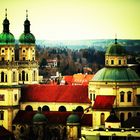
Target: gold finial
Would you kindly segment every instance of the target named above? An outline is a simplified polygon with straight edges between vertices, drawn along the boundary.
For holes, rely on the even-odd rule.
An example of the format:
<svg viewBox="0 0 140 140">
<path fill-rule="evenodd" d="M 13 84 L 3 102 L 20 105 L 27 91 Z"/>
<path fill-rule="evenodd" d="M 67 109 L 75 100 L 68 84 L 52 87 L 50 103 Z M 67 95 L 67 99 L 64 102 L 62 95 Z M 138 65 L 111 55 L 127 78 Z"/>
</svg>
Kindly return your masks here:
<svg viewBox="0 0 140 140">
<path fill-rule="evenodd" d="M 7 18 L 7 7 L 5 10 L 5 18 Z"/>
<path fill-rule="evenodd" d="M 115 34 L 115 44 L 117 44 L 117 34 Z"/>
<path fill-rule="evenodd" d="M 28 19 L 28 10 L 26 10 L 26 19 Z"/>
</svg>

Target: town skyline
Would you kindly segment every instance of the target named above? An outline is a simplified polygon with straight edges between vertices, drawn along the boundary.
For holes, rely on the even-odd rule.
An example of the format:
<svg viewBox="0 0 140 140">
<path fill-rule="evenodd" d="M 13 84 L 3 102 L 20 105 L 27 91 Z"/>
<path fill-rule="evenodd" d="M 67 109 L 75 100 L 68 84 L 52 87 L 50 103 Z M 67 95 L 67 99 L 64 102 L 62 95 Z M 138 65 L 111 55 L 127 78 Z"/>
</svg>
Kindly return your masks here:
<svg viewBox="0 0 140 140">
<path fill-rule="evenodd" d="M 71 39 L 69 40 L 90 39 L 111 39 L 115 37 L 116 33 L 119 39 L 140 39 L 140 1 L 134 0 L 123 0 L 125 1 L 117 0 L 62 0 L 56 1 L 58 0 L 38 0 L 34 1 L 32 0 L 28 1 L 26 0 L 22 1 L 14 0 L 7 0 L 3 1 L 1 0 L 0 11 L 0 33 L 3 29 L 2 24 L 5 17 L 5 10 L 7 7 L 7 17 L 10 22 L 10 32 L 14 35 L 17 40 L 23 32 L 24 28 L 23 27 L 24 22 L 26 18 L 26 10 L 28 10 L 28 17 L 31 23 L 31 31 L 36 37 L 36 39 L 55 40 L 66 40 Z"/>
</svg>

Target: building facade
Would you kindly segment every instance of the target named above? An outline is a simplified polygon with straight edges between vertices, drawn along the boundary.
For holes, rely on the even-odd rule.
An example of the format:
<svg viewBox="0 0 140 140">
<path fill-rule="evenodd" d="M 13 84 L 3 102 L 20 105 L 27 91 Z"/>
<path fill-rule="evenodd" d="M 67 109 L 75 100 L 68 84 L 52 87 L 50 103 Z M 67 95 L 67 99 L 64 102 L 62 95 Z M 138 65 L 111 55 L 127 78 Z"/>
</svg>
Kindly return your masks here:
<svg viewBox="0 0 140 140">
<path fill-rule="evenodd" d="M 105 56 L 105 67 L 97 72 L 89 83 L 88 90 L 89 97 L 91 100 L 94 105 L 94 103 L 97 96 L 98 95 L 103 96 L 107 96 L 109 97 L 104 100 L 102 100 L 102 102 L 106 102 L 110 97 L 111 96 L 115 96 L 115 100 L 113 106 L 120 121 L 123 122 L 129 118 L 140 114 L 140 105 L 139 101 L 140 91 L 140 79 L 138 75 L 136 74 L 134 70 L 130 69 L 127 65 L 127 57 L 125 48 L 118 43 L 116 38 L 115 43 L 109 46 L 107 49 Z M 104 112 L 104 108 L 98 108 L 98 112 L 97 114 L 97 110 L 93 105 L 93 109 L 94 111 L 93 116 L 97 116 L 98 117 L 94 117 L 94 124 L 92 125 L 97 126 L 104 125 L 105 121 L 107 118 L 109 114 L 110 110 L 109 109 L 105 111 Z"/>
<path fill-rule="evenodd" d="M 3 22 L 3 31 L 0 35 L 0 123 L 6 128 L 10 130 L 12 130 L 12 121 L 20 107 L 19 104 L 19 100 L 21 96 L 21 85 L 26 84 L 38 84 L 39 82 L 38 62 L 36 61 L 35 54 L 36 51 L 35 46 L 35 39 L 34 35 L 30 32 L 30 22 L 28 19 L 28 14 L 26 14 L 26 19 L 24 23 L 24 32 L 20 37 L 18 46 L 16 46 L 14 35 L 11 33 L 9 27 L 10 23 L 8 19 L 7 18 L 7 9 L 5 13 L 5 18 Z"/>
</svg>

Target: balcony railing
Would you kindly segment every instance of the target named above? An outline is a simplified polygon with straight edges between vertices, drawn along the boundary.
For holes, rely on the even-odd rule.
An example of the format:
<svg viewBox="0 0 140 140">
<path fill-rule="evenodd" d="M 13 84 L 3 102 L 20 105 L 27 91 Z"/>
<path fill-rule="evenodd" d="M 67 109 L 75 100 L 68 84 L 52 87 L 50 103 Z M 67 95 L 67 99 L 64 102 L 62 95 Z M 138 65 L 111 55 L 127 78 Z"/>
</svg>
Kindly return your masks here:
<svg viewBox="0 0 140 140">
<path fill-rule="evenodd" d="M 0 67 L 23 67 L 21 66 L 25 67 L 26 65 L 26 67 L 35 66 L 35 67 L 38 66 L 38 62 L 36 61 L 0 61 Z"/>
</svg>

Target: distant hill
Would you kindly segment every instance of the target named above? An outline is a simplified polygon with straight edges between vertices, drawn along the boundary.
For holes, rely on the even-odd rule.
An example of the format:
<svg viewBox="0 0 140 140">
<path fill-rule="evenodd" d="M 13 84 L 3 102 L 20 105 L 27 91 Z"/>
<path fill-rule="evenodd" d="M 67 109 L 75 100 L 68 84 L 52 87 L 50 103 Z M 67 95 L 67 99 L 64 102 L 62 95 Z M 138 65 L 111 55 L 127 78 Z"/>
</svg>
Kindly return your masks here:
<svg viewBox="0 0 140 140">
<path fill-rule="evenodd" d="M 94 40 L 38 40 L 37 39 L 36 44 L 42 47 L 58 47 L 67 48 L 75 50 L 83 49 L 88 48 L 92 48 L 93 46 L 96 50 L 105 51 L 108 45 L 114 42 L 114 39 L 96 39 Z M 138 53 L 140 53 L 140 40 L 136 40 L 122 39 L 118 39 L 118 42 L 122 44 L 126 49 L 126 50 L 131 52 L 132 51 Z"/>
</svg>

